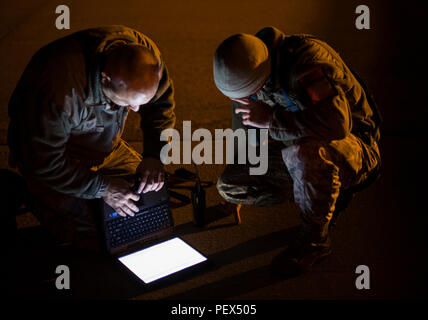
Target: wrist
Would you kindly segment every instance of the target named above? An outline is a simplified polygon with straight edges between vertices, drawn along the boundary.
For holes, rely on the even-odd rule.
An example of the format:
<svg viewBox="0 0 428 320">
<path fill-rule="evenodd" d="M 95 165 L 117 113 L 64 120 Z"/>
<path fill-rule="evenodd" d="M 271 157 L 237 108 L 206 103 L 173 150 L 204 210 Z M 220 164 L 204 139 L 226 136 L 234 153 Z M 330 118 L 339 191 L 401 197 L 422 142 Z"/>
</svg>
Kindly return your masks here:
<svg viewBox="0 0 428 320">
<path fill-rule="evenodd" d="M 103 177 L 103 181 L 101 186 L 99 190 L 97 195 L 101 198 L 106 196 L 106 193 L 107 195 L 109 188 L 110 190 L 111 183 L 110 179 L 104 178 Z"/>
<path fill-rule="evenodd" d="M 266 128 L 269 129 L 271 125 L 273 117 L 274 109 L 270 108 L 270 109 L 268 113 L 268 119 L 266 124 Z"/>
<path fill-rule="evenodd" d="M 269 121 L 268 128 L 271 129 L 273 124 L 274 123 L 275 113 L 278 109 L 278 106 L 274 106 L 271 110 Z"/>
</svg>

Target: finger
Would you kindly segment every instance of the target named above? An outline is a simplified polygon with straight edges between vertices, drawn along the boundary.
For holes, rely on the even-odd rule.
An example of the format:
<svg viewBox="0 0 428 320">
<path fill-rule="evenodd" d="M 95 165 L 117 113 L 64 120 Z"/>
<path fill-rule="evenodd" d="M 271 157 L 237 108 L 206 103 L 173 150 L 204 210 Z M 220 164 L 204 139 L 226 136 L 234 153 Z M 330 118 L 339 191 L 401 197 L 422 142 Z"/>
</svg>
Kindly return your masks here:
<svg viewBox="0 0 428 320">
<path fill-rule="evenodd" d="M 138 206 L 136 206 L 136 205 L 133 201 L 129 201 L 127 202 L 126 203 L 127 207 L 133 211 L 134 212 L 138 212 L 139 210 Z"/>
<path fill-rule="evenodd" d="M 156 184 L 152 190 L 155 191 L 156 191 L 160 190 L 163 185 L 164 179 L 164 174 L 162 170 L 161 170 L 157 173 L 156 178 Z"/>
<path fill-rule="evenodd" d="M 140 184 L 138 190 L 139 195 L 142 192 L 146 185 L 148 177 L 148 174 L 146 174 L 142 176 Z"/>
<path fill-rule="evenodd" d="M 145 187 L 143 190 L 143 193 L 146 193 L 151 191 L 152 189 L 152 187 L 154 183 L 154 179 L 153 177 L 149 177 L 149 178 Z"/>
<path fill-rule="evenodd" d="M 248 106 L 242 106 L 235 108 L 235 114 L 242 113 L 247 113 L 249 112 L 251 108 Z"/>
<path fill-rule="evenodd" d="M 141 191 L 144 193 L 149 192 L 147 191 L 151 191 L 151 188 L 154 182 L 154 178 L 152 177 L 150 177 L 147 181 L 147 182 L 143 190 Z"/>
<path fill-rule="evenodd" d="M 159 181 L 158 178 L 153 180 L 155 181 L 154 182 L 151 187 L 151 191 L 156 191 L 159 185 Z"/>
<path fill-rule="evenodd" d="M 264 128 L 260 123 L 252 121 L 252 120 L 247 119 L 242 122 L 244 125 L 256 128 Z"/>
<path fill-rule="evenodd" d="M 164 184 L 164 174 L 163 172 L 159 172 L 158 179 L 159 183 L 156 189 L 155 190 L 156 192 L 160 190 L 160 188 L 161 190 Z"/>
<path fill-rule="evenodd" d="M 136 193 L 129 193 L 127 197 L 127 199 L 130 199 L 134 201 L 138 201 L 140 199 L 140 195 Z"/>
<path fill-rule="evenodd" d="M 164 181 L 161 181 L 158 186 L 156 190 L 155 189 L 156 192 L 160 190 L 161 190 L 164 185 Z"/>
<path fill-rule="evenodd" d="M 121 208 L 117 208 L 116 211 L 120 216 L 125 217 L 126 215 L 125 211 L 124 213 L 123 210 Z"/>
<path fill-rule="evenodd" d="M 130 216 L 134 216 L 134 212 L 128 207 L 126 205 L 125 203 L 125 205 L 120 208 L 126 213 L 126 214 Z"/>
<path fill-rule="evenodd" d="M 249 119 L 246 119 L 242 121 L 243 124 L 247 126 L 250 126 L 257 127 L 257 124 Z"/>
<path fill-rule="evenodd" d="M 246 120 L 250 118 L 250 114 L 248 113 L 243 113 L 241 116 L 243 120 Z"/>
<path fill-rule="evenodd" d="M 232 100 L 242 104 L 247 105 L 249 104 L 249 99 L 239 98 L 232 98 L 234 99 L 230 99 Z"/>
</svg>

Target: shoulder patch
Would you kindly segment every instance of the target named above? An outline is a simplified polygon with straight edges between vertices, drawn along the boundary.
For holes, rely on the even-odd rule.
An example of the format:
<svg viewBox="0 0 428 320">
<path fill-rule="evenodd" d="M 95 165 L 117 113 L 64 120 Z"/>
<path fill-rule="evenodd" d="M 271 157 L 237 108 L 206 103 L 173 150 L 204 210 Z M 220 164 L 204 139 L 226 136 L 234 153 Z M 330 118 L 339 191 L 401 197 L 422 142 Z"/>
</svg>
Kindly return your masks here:
<svg viewBox="0 0 428 320">
<path fill-rule="evenodd" d="M 298 78 L 298 82 L 306 92 L 313 103 L 316 104 L 328 98 L 337 94 L 337 90 L 334 87 L 325 73 L 322 67 L 320 67 Z"/>
</svg>

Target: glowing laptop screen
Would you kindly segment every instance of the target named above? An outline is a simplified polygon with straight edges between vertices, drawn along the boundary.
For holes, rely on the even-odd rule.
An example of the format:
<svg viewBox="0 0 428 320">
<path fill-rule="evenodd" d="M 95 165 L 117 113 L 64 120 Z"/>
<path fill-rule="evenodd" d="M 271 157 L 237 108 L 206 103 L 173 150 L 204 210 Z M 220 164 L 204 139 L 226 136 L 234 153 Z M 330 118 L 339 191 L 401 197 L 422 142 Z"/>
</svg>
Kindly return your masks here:
<svg viewBox="0 0 428 320">
<path fill-rule="evenodd" d="M 182 270 L 191 267 L 208 259 L 194 249 L 178 237 L 174 238 L 130 254 L 118 258 L 120 262 L 124 265 L 139 278 L 146 283 L 149 283 Z"/>
</svg>

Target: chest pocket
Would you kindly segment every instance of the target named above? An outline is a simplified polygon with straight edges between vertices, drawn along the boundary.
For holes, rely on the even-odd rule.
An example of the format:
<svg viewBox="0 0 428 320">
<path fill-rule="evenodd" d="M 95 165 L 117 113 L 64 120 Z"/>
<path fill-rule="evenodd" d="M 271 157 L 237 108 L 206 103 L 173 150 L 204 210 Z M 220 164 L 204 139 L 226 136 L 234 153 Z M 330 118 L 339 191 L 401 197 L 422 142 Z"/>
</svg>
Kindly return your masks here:
<svg viewBox="0 0 428 320">
<path fill-rule="evenodd" d="M 98 122 L 96 117 L 93 113 L 89 118 L 85 120 L 79 125 L 71 130 L 72 135 L 77 135 L 89 133 L 100 133 L 104 131 L 104 126 Z"/>
</svg>

